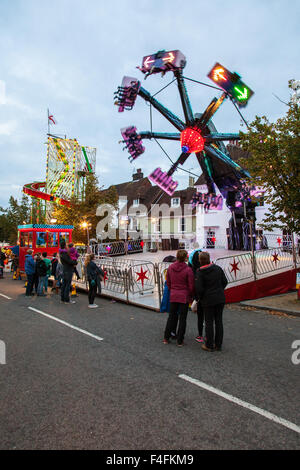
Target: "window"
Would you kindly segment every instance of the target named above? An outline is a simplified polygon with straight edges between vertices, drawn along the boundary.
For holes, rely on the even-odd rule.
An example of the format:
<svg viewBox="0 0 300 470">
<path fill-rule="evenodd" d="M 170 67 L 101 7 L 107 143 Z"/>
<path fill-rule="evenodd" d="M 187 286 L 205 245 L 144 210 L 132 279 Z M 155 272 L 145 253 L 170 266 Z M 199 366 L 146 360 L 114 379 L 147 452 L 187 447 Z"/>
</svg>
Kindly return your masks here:
<svg viewBox="0 0 300 470">
<path fill-rule="evenodd" d="M 32 243 L 33 233 L 31 232 L 20 232 L 20 247 L 32 248 Z"/>
<path fill-rule="evenodd" d="M 154 230 L 156 233 L 160 233 L 161 231 L 161 219 L 160 217 L 156 219 L 155 220 Z"/>
<path fill-rule="evenodd" d="M 140 202 L 140 200 L 138 199 L 134 199 L 133 202 L 133 207 L 135 207 L 139 206 Z"/>
<path fill-rule="evenodd" d="M 184 232 L 186 231 L 185 218 L 183 217 L 181 217 L 179 221 L 179 230 L 180 232 Z"/>
<path fill-rule="evenodd" d="M 49 248 L 58 247 L 58 233 L 56 232 L 48 232 L 48 246 Z"/>
<path fill-rule="evenodd" d="M 172 198 L 171 201 L 171 207 L 179 207 L 180 205 L 180 198 Z"/>
<path fill-rule="evenodd" d="M 45 248 L 46 246 L 46 232 L 36 232 L 36 247 L 41 248 Z"/>
<path fill-rule="evenodd" d="M 60 232 L 59 235 L 59 243 L 63 242 L 61 241 L 64 240 L 67 245 L 69 242 L 69 233 L 67 232 Z"/>
</svg>

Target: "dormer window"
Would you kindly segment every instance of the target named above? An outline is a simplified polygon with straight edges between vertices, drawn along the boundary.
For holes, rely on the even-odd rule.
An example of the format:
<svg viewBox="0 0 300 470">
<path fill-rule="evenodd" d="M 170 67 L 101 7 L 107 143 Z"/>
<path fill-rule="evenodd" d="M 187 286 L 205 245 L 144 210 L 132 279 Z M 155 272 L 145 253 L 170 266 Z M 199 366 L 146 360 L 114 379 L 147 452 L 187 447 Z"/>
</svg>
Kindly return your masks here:
<svg viewBox="0 0 300 470">
<path fill-rule="evenodd" d="M 176 197 L 177 198 L 172 198 L 171 201 L 171 207 L 179 207 L 180 205 L 180 198 Z"/>
</svg>

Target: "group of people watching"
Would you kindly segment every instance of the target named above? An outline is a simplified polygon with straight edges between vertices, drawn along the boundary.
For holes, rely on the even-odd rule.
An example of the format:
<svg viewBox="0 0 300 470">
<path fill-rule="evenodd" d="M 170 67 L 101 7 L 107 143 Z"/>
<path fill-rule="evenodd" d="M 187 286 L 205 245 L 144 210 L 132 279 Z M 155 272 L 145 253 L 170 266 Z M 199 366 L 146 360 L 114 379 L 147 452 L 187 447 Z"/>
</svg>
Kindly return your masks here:
<svg viewBox="0 0 300 470">
<path fill-rule="evenodd" d="M 79 276 L 76 266 L 79 255 L 71 242 L 67 247 L 65 242 L 63 240 L 59 253 L 54 253 L 51 261 L 47 256 L 47 252 L 41 253 L 36 253 L 33 257 L 33 250 L 29 249 L 25 257 L 25 272 L 27 276 L 26 296 L 33 296 L 33 288 L 38 296 L 46 296 L 48 291 L 48 278 L 52 275 L 54 279 L 52 290 L 59 294 L 59 287 L 61 290 L 61 301 L 67 303 L 76 303 L 70 299 L 70 294 L 71 284 L 74 272 L 75 272 L 78 280 Z"/>
<path fill-rule="evenodd" d="M 223 339 L 223 325 L 222 316 L 225 303 L 225 295 L 224 290 L 228 282 L 222 268 L 210 262 L 210 256 L 208 252 L 195 251 L 189 259 L 188 254 L 185 250 L 178 250 L 175 263 L 174 261 L 167 270 L 166 285 L 170 298 L 169 315 L 165 329 L 163 343 L 168 344 L 171 338 L 175 339 L 179 347 L 183 346 L 186 327 L 186 323 L 189 306 L 193 301 L 197 303 L 196 309 L 198 318 L 198 335 L 195 340 L 202 344 L 202 350 L 213 352 L 211 351 L 221 350 Z M 205 337 L 203 337 L 203 324 L 205 320 Z"/>
<path fill-rule="evenodd" d="M 33 288 L 38 296 L 46 296 L 48 291 L 48 280 L 51 275 L 53 276 L 53 285 L 52 290 L 58 294 L 60 288 L 61 300 L 64 304 L 77 303 L 70 298 L 70 294 L 73 276 L 76 275 L 77 280 L 81 278 L 76 267 L 78 261 L 79 255 L 72 242 L 67 245 L 63 240 L 60 246 L 59 253 L 54 253 L 52 259 L 48 259 L 46 252 L 42 253 L 36 253 L 33 257 L 33 250 L 29 249 L 25 257 L 25 272 L 27 276 L 26 296 L 33 296 Z M 85 261 L 85 266 L 87 278 L 89 286 L 89 308 L 94 308 L 99 307 L 94 302 L 97 291 L 101 292 L 101 281 L 104 277 L 104 272 L 93 262 L 94 254 L 87 254 Z"/>
</svg>

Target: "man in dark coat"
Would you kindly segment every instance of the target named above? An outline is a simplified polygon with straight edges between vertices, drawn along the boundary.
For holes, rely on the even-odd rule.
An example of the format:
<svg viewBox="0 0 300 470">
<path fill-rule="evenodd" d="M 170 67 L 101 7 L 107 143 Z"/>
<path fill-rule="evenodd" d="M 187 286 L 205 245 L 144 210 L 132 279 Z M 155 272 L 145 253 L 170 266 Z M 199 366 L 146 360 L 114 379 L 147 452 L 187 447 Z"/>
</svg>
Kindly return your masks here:
<svg viewBox="0 0 300 470">
<path fill-rule="evenodd" d="M 206 343 L 202 345 L 202 349 L 208 351 L 221 350 L 223 339 L 223 327 L 222 316 L 225 303 L 225 295 L 224 290 L 228 283 L 226 277 L 222 268 L 210 262 L 210 255 L 206 251 L 199 254 L 200 265 L 200 269 L 197 270 L 195 280 L 196 299 L 200 302 L 204 311 L 206 335 Z"/>
</svg>

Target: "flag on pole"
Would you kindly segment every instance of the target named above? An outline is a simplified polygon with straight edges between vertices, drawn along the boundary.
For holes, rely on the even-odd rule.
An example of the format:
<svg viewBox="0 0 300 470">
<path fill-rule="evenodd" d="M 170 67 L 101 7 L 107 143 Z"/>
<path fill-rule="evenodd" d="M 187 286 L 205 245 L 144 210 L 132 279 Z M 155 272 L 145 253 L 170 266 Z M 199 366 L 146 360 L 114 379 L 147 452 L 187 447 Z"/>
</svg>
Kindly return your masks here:
<svg viewBox="0 0 300 470">
<path fill-rule="evenodd" d="M 56 125 L 57 123 L 57 122 L 53 115 L 49 113 L 49 110 L 48 113 L 48 124 L 51 125 Z"/>
</svg>

